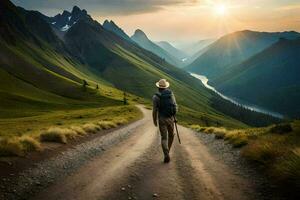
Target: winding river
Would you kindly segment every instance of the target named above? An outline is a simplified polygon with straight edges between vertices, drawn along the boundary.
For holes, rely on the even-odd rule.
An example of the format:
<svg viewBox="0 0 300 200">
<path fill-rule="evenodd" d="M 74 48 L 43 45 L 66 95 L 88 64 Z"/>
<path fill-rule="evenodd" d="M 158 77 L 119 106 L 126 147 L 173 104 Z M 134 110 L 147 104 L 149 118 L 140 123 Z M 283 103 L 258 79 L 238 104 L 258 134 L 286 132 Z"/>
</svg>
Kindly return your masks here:
<svg viewBox="0 0 300 200">
<path fill-rule="evenodd" d="M 192 76 L 200 80 L 205 87 L 213 91 L 223 98 L 235 104 L 256 112 L 267 114 L 278 118 L 283 118 L 283 116 L 282 114 L 271 111 L 256 105 L 250 104 L 238 99 L 227 96 L 219 92 L 213 87 L 209 85 L 208 84 L 208 78 L 205 76 L 193 73 L 190 73 Z"/>
</svg>

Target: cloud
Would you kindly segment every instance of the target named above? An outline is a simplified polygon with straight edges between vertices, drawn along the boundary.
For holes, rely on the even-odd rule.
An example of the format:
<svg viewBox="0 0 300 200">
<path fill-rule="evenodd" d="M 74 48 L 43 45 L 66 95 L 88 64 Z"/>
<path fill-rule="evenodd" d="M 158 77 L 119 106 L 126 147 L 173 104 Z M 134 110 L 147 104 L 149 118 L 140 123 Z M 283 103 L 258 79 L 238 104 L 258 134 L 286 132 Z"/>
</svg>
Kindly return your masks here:
<svg viewBox="0 0 300 200">
<path fill-rule="evenodd" d="M 45 12 L 52 15 L 54 11 L 69 10 L 75 5 L 88 10 L 90 12 L 94 13 L 96 12 L 103 15 L 126 15 L 144 13 L 150 12 L 154 12 L 161 9 L 166 6 L 176 5 L 183 4 L 189 4 L 197 2 L 197 0 L 38 0 L 40 1 L 34 0 L 12 0 L 15 4 L 23 7 L 27 9 L 38 10 Z"/>
</svg>

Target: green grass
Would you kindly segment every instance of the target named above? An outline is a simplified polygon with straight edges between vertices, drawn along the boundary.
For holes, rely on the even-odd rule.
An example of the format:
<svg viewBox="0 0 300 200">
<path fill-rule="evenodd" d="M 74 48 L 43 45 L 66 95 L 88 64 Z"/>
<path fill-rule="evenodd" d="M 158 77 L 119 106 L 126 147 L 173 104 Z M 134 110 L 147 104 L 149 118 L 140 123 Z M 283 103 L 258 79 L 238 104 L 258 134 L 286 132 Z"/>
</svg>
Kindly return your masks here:
<svg viewBox="0 0 300 200">
<path fill-rule="evenodd" d="M 296 121 L 289 123 L 285 123 L 262 128 L 232 129 L 227 129 L 219 127 L 202 127 L 198 125 L 189 126 L 194 130 L 208 134 L 214 134 L 217 139 L 223 139 L 233 145 L 233 147 L 242 147 L 241 151 L 241 155 L 250 161 L 260 166 L 275 184 L 279 186 L 282 190 L 288 194 L 295 194 L 295 191 L 299 191 L 300 187 L 300 143 L 300 121 Z"/>
<path fill-rule="evenodd" d="M 65 144 L 71 139 L 79 138 L 88 134 L 96 133 L 102 130 L 105 130 L 117 127 L 121 125 L 129 123 L 142 117 L 142 114 L 139 109 L 132 105 L 128 105 L 126 106 L 114 106 L 98 108 L 92 108 L 73 110 L 66 110 L 54 111 L 34 116 L 5 119 L 0 119 L 0 156 L 5 156 L 16 155 L 21 156 L 28 152 L 35 151 L 42 149 L 40 142 L 56 142 Z"/>
</svg>

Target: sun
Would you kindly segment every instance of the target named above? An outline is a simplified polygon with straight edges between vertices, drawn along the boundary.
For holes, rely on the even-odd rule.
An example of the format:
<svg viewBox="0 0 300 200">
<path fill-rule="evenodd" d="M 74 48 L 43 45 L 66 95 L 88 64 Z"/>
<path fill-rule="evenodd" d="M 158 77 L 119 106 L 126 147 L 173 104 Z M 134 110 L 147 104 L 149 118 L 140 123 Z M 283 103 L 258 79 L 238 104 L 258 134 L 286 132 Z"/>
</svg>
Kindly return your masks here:
<svg viewBox="0 0 300 200">
<path fill-rule="evenodd" d="M 227 11 L 227 6 L 224 4 L 219 4 L 214 6 L 214 10 L 215 14 L 219 16 L 223 16 L 226 15 Z"/>
</svg>

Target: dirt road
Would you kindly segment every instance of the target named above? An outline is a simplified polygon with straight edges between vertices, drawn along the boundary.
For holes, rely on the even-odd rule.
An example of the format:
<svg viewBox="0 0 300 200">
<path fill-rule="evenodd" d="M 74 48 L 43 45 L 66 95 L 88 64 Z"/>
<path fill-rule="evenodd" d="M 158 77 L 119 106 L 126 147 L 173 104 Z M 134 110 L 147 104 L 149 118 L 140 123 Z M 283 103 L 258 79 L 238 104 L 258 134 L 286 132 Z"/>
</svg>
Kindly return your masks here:
<svg viewBox="0 0 300 200">
<path fill-rule="evenodd" d="M 171 162 L 168 164 L 162 164 L 162 155 L 157 128 L 153 126 L 151 116 L 151 111 L 141 108 L 144 114 L 144 119 L 134 123 L 123 129 L 108 134 L 102 137 L 100 142 L 90 141 L 97 144 L 103 145 L 101 153 L 97 154 L 76 168 L 67 175 L 60 176 L 58 171 L 58 177 L 50 184 L 36 192 L 31 199 L 40 199 L 55 200 L 59 199 L 70 200 L 99 200 L 103 199 L 107 200 L 138 199 L 168 199 L 172 200 L 193 199 L 210 200 L 226 199 L 231 200 L 258 199 L 253 182 L 239 175 L 219 158 L 212 154 L 209 150 L 194 132 L 183 127 L 179 127 L 183 143 L 179 145 L 177 140 L 174 140 L 174 145 L 171 151 Z M 90 144 L 86 143 L 83 149 L 88 149 Z M 77 157 L 76 152 L 69 157 Z M 81 151 L 80 148 L 75 148 L 77 153 Z M 51 167 L 55 171 L 55 167 Z"/>
<path fill-rule="evenodd" d="M 162 155 L 159 142 L 159 136 L 157 130 L 152 124 L 151 115 L 151 111 L 141 108 L 145 116 L 141 124 L 133 128 L 134 130 L 123 140 L 107 148 L 105 152 L 95 157 L 70 175 L 39 192 L 33 199 L 73 199 L 170 199 L 174 200 L 179 199 L 237 199 L 241 200 L 246 199 L 257 199 L 256 193 L 254 187 L 250 181 L 235 174 L 234 171 L 212 155 L 207 148 L 192 131 L 183 127 L 179 127 L 183 143 L 181 146 L 175 141 L 171 153 L 171 162 L 168 164 L 162 164 Z"/>
</svg>

